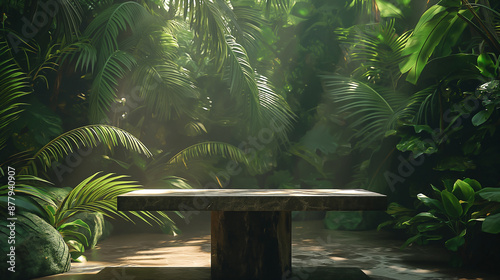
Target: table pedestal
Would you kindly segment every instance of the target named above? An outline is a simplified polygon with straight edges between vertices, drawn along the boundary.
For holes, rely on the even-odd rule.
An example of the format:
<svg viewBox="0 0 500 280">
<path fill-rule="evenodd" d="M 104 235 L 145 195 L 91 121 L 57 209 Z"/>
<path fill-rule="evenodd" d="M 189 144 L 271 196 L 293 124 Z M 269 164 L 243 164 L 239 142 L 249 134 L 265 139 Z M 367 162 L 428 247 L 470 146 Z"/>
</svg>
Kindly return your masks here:
<svg viewBox="0 0 500 280">
<path fill-rule="evenodd" d="M 229 279 L 254 280 L 270 280 L 285 279 L 291 273 L 291 211 L 212 211 L 211 218 L 211 271 L 212 279 L 223 280 Z"/>
</svg>

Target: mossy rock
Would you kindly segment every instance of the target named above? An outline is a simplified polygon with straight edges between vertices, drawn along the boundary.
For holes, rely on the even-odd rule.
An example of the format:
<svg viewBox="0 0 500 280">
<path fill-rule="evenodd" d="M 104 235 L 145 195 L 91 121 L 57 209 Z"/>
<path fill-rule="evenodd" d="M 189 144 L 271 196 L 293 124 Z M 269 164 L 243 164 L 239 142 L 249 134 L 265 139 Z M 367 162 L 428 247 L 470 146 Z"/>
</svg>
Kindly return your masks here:
<svg viewBox="0 0 500 280">
<path fill-rule="evenodd" d="M 41 218 L 34 214 L 26 212 L 24 213 L 17 213 L 15 224 L 15 244 L 8 244 L 8 242 L 1 242 L 0 248 L 1 250 L 0 262 L 10 267 L 9 261 L 11 257 L 6 255 L 10 253 L 11 246 L 15 247 L 15 265 L 14 272 L 9 271 L 5 268 L 2 279 L 31 279 L 44 276 L 62 273 L 69 271 L 71 264 L 69 250 L 59 232 Z M 10 234 L 10 229 L 5 225 L 11 222 L 3 218 L 0 233 L 2 240 L 7 241 Z"/>
</svg>

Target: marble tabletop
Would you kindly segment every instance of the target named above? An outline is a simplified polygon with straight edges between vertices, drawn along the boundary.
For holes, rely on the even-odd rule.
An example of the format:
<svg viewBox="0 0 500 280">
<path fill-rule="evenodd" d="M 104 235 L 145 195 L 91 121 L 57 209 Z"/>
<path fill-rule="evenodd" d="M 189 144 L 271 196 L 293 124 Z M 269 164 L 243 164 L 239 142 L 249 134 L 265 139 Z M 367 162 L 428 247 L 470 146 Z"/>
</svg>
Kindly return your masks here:
<svg viewBox="0 0 500 280">
<path fill-rule="evenodd" d="M 385 195 L 361 189 L 144 189 L 118 196 L 118 210 L 125 211 L 314 211 L 385 210 L 387 206 L 387 199 Z"/>
</svg>

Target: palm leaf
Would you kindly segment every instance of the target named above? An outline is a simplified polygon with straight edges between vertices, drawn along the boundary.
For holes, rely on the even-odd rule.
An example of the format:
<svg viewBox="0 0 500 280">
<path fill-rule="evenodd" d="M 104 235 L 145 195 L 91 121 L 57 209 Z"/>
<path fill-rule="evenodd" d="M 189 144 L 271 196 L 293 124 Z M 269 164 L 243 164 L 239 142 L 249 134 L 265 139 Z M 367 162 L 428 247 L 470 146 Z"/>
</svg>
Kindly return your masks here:
<svg viewBox="0 0 500 280">
<path fill-rule="evenodd" d="M 290 0 L 262 0 L 264 1 L 259 1 L 265 4 L 266 15 L 267 14 L 268 16 L 272 8 L 280 13 L 285 13 L 287 12 L 289 7 L 290 7 Z"/>
<path fill-rule="evenodd" d="M 152 112 L 154 116 L 160 119 L 165 120 L 177 118 L 185 114 L 189 114 L 194 111 L 192 106 L 197 105 L 195 101 L 199 96 L 199 94 L 193 80 L 189 75 L 188 71 L 172 62 L 167 62 L 159 63 L 155 60 L 143 60 L 141 64 L 134 73 L 133 80 L 138 81 L 141 86 L 141 90 L 140 94 L 145 98 L 145 103 L 148 110 Z"/>
<path fill-rule="evenodd" d="M 22 111 L 22 103 L 18 100 L 29 93 L 28 89 L 30 88 L 25 74 L 17 66 L 10 54 L 9 48 L 2 35 L 0 39 L 0 86 L 1 84 L 0 92 L 0 149 L 4 148 L 8 139 L 12 132 L 9 125 L 17 119 Z"/>
<path fill-rule="evenodd" d="M 131 134 L 119 128 L 106 125 L 90 125 L 71 130 L 59 136 L 48 143 L 37 152 L 28 163 L 24 171 L 37 175 L 37 164 L 40 164 L 45 171 L 51 166 L 53 162 L 58 161 L 67 155 L 83 147 L 95 147 L 101 143 L 110 148 L 117 146 L 122 146 L 133 151 L 144 154 L 149 157 L 151 153 L 143 143 Z"/>
<path fill-rule="evenodd" d="M 79 1 L 63 0 L 58 0 L 56 6 L 57 4 L 57 11 L 55 14 L 56 31 L 60 36 L 65 35 L 66 41 L 71 42 L 74 34 L 77 38 L 80 32 L 80 25 L 82 21 L 82 17 L 83 11 L 80 5 Z"/>
<path fill-rule="evenodd" d="M 292 121 L 295 117 L 295 115 L 284 98 L 280 95 L 276 93 L 268 78 L 260 74 L 256 73 L 256 81 L 259 94 L 259 102 L 262 119 L 260 121 L 261 127 L 271 127 L 278 138 L 287 142 L 287 132 L 292 129 Z"/>
<path fill-rule="evenodd" d="M 230 32 L 235 38 L 237 42 L 240 42 L 247 52 L 253 57 L 255 56 L 264 40 L 263 38 L 261 26 L 266 25 L 260 10 L 256 9 L 249 3 L 235 3 L 231 9 L 229 6 L 222 4 L 218 5 L 223 9 L 224 14 L 227 19 Z"/>
<path fill-rule="evenodd" d="M 76 42 L 67 46 L 61 50 L 61 54 L 59 58 L 60 65 L 66 61 L 72 62 L 76 59 L 74 68 L 77 69 L 79 68 L 83 71 L 94 71 L 96 60 L 97 62 L 97 49 L 87 41 L 81 40 L 83 41 Z"/>
<path fill-rule="evenodd" d="M 350 56 L 351 60 L 360 64 L 358 68 L 353 71 L 353 75 L 366 80 L 372 83 L 383 83 L 392 82 L 391 85 L 395 88 L 397 79 L 401 76 L 398 65 L 404 59 L 402 53 L 409 35 L 408 32 L 398 36 L 395 30 L 394 21 L 390 21 L 385 24 L 368 25 L 363 29 L 360 27 L 354 29 L 356 32 L 352 39 L 345 40 L 347 44 L 351 45 Z"/>
<path fill-rule="evenodd" d="M 250 63 L 245 49 L 238 43 L 232 35 L 227 35 L 225 41 L 228 47 L 228 57 L 230 62 L 225 73 L 226 78 L 229 82 L 229 87 L 231 94 L 240 94 L 244 91 L 248 92 L 253 100 L 250 101 L 252 107 L 251 111 L 258 111 L 257 107 L 258 103 L 258 90 L 254 75 L 254 71 Z"/>
<path fill-rule="evenodd" d="M 276 132 L 280 138 L 286 139 L 286 133 L 291 127 L 291 121 L 293 118 L 293 114 L 285 100 L 280 95 L 276 94 L 266 77 L 255 73 L 251 66 L 244 48 L 234 40 L 234 36 L 228 35 L 226 39 L 229 49 L 229 64 L 226 71 L 226 78 L 229 82 L 229 86 L 231 94 L 237 94 L 245 96 L 248 103 L 250 120 L 254 129 L 270 126 L 270 122 L 274 122 L 276 127 L 285 128 Z"/>
<path fill-rule="evenodd" d="M 133 220 L 125 213 L 117 210 L 117 196 L 142 188 L 133 181 L 121 181 L 127 176 L 113 176 L 113 174 L 107 174 L 97 177 L 97 173 L 85 179 L 74 188 L 64 199 L 56 211 L 55 215 L 56 227 L 61 226 L 69 218 L 80 212 L 99 212 L 108 217 L 114 218 L 115 215 L 129 221 Z M 161 219 L 149 212 L 140 212 L 130 211 L 129 213 L 139 218 L 145 222 L 151 225 L 150 220 L 161 225 L 163 223 Z M 160 216 L 167 217 L 164 213 L 159 213 Z"/>
<path fill-rule="evenodd" d="M 205 157 L 218 156 L 235 161 L 241 163 L 248 164 L 248 160 L 244 152 L 240 149 L 232 145 L 226 143 L 220 142 L 211 141 L 209 142 L 204 142 L 189 146 L 176 154 L 168 161 L 167 165 L 176 164 L 181 163 L 186 166 L 188 161 L 192 159 L 200 158 Z"/>
<path fill-rule="evenodd" d="M 133 56 L 125 52 L 118 50 L 111 54 L 99 70 L 92 84 L 91 93 L 89 102 L 90 104 L 89 113 L 90 120 L 94 123 L 108 122 L 108 118 L 107 114 L 109 106 L 116 100 L 116 88 L 118 85 L 118 79 L 123 78 L 126 72 L 132 69 L 136 62 Z"/>
<path fill-rule="evenodd" d="M 173 32 L 162 26 L 153 23 L 143 27 L 143 32 L 134 34 L 127 39 L 124 39 L 120 44 L 120 48 L 125 49 L 132 49 L 136 52 L 142 54 L 143 57 L 157 57 L 158 59 L 172 61 L 178 57 L 178 50 L 179 46 L 176 38 L 174 37 Z"/>
<path fill-rule="evenodd" d="M 338 113 L 345 115 L 350 127 L 354 132 L 352 137 L 358 139 L 358 144 L 362 149 L 367 147 L 373 143 L 382 139 L 387 131 L 393 128 L 395 124 L 397 114 L 408 102 L 408 98 L 389 91 L 348 78 L 331 75 L 323 75 L 322 77 L 327 95 L 338 105 Z"/>
<path fill-rule="evenodd" d="M 98 59 L 98 63 L 104 63 L 110 55 L 114 53 L 118 48 L 118 35 L 123 31 L 130 29 L 133 33 L 137 32 L 136 27 L 150 15 L 145 8 L 136 2 L 130 1 L 114 5 L 108 8 L 102 12 L 89 24 L 84 33 L 85 36 L 92 39 L 93 45 L 99 50 Z"/>
<path fill-rule="evenodd" d="M 228 50 L 225 38 L 226 34 L 230 34 L 230 29 L 228 25 L 229 20 L 224 12 L 230 10 L 230 8 L 227 1 L 219 0 L 212 1 L 200 0 L 180 0 L 170 4 L 173 6 L 171 7 L 183 12 L 183 17 L 188 20 L 195 36 L 195 41 L 198 46 L 199 53 L 210 55 L 214 60 L 219 70 L 222 69 L 226 59 Z"/>
</svg>

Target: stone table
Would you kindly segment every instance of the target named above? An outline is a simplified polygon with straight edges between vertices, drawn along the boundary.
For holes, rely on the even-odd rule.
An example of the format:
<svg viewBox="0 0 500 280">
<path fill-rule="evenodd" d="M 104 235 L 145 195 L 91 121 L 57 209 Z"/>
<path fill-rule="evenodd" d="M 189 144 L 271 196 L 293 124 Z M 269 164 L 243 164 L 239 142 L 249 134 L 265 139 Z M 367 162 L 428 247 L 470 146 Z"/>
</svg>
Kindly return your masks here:
<svg viewBox="0 0 500 280">
<path fill-rule="evenodd" d="M 291 275 L 291 211 L 331 211 L 386 210 L 387 200 L 385 195 L 359 189 L 144 189 L 118 196 L 118 210 L 123 211 L 211 211 L 211 275 L 212 279 L 278 280 L 285 279 Z"/>
</svg>

